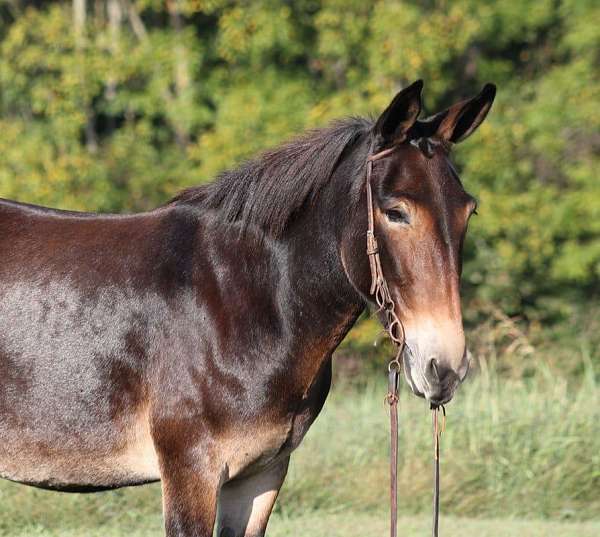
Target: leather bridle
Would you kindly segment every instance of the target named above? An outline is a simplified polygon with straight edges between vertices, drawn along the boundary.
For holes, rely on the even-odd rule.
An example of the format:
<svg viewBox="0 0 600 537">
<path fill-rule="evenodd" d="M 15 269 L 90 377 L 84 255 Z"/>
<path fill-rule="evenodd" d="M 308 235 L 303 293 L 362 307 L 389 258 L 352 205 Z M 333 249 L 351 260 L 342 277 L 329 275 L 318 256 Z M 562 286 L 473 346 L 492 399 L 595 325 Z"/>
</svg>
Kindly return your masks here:
<svg viewBox="0 0 600 537">
<path fill-rule="evenodd" d="M 404 328 L 395 311 L 395 304 L 382 270 L 377 240 L 375 236 L 374 223 L 374 207 L 371 180 L 372 176 L 373 162 L 387 156 L 395 150 L 396 146 L 390 148 L 371 155 L 367 158 L 366 187 L 367 197 L 367 215 L 368 219 L 367 232 L 367 254 L 369 259 L 371 275 L 371 281 L 370 292 L 374 297 L 380 311 L 385 312 L 386 320 L 386 329 L 391 339 L 398 349 L 395 359 L 390 362 L 400 370 L 400 360 L 405 341 Z"/>
<path fill-rule="evenodd" d="M 390 537 L 397 537 L 397 478 L 398 456 L 398 409 L 400 374 L 402 355 L 405 345 L 405 333 L 403 325 L 396 313 L 396 306 L 383 273 L 379 253 L 378 243 L 375 235 L 373 194 L 371 182 L 374 162 L 391 154 L 398 146 L 394 146 L 368 156 L 366 162 L 367 230 L 367 253 L 369 261 L 371 276 L 370 294 L 374 296 L 379 312 L 383 312 L 385 319 L 385 328 L 389 337 L 396 347 L 395 357 L 388 363 L 388 392 L 385 398 L 390 407 L 390 429 L 391 433 L 390 450 Z M 438 537 L 439 507 L 439 439 L 445 425 L 445 408 L 441 406 L 431 405 L 433 423 L 434 445 L 434 472 L 433 515 L 432 536 Z M 441 430 L 438 423 L 438 411 L 440 407 L 443 412 L 443 424 Z"/>
</svg>

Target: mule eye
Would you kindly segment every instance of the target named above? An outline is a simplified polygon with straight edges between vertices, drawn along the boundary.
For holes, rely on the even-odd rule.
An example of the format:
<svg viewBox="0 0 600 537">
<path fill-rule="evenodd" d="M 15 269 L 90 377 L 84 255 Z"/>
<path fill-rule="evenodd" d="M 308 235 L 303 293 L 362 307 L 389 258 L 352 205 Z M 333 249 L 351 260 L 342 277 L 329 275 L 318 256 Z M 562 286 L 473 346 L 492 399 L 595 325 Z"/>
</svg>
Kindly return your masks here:
<svg viewBox="0 0 600 537">
<path fill-rule="evenodd" d="M 385 212 L 386 216 L 391 222 L 408 224 L 410 223 L 408 213 L 401 209 L 391 209 L 386 211 Z"/>
</svg>

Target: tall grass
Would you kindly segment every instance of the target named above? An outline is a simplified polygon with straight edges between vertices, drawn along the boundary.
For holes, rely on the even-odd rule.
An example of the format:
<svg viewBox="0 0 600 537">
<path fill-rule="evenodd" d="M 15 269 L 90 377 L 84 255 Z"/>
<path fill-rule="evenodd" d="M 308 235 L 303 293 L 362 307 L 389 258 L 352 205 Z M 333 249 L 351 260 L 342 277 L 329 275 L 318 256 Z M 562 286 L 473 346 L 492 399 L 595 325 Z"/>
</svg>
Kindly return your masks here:
<svg viewBox="0 0 600 537">
<path fill-rule="evenodd" d="M 448 409 L 447 429 L 442 438 L 442 509 L 444 516 L 548 518 L 558 520 L 581 520 L 600 519 L 600 387 L 590 358 L 584 353 L 579 355 L 583 373 L 575 380 L 554 374 L 550 366 L 540 365 L 533 376 L 524 379 L 499 377 L 493 357 L 480 363 L 480 367 L 464 384 Z M 340 382 L 335 386 L 323 412 L 293 456 L 289 474 L 276 508 L 279 522 L 307 519 L 313 513 L 321 517 L 377 515 L 378 521 L 386 506 L 388 490 L 388 415 L 383 400 L 384 382 L 374 380 L 356 387 Z M 0 535 L 80 536 L 161 535 L 160 487 L 156 485 L 93 495 L 67 495 L 43 491 L 0 481 Z M 404 387 L 400 403 L 400 510 L 402 515 L 428 512 L 431 506 L 432 448 L 430 413 L 424 401 L 417 399 Z"/>
<path fill-rule="evenodd" d="M 549 368 L 541 365 L 534 377 L 524 380 L 502 380 L 492 368 L 484 366 L 476 376 L 467 381 L 448 408 L 447 428 L 442 440 L 442 503 L 444 512 L 464 516 L 509 516 L 589 519 L 600 516 L 600 392 L 590 360 L 576 386 L 569 386 L 565 379 L 554 375 Z M 323 413 L 296 454 L 278 506 L 283 513 L 315 509 L 339 510 L 376 509 L 386 502 L 388 475 L 388 419 L 383 402 L 384 385 L 372 383 L 362 390 L 354 393 L 335 389 Z M 430 413 L 425 404 L 404 390 L 400 404 L 400 509 L 405 515 L 431 508 L 432 446 Z"/>
</svg>

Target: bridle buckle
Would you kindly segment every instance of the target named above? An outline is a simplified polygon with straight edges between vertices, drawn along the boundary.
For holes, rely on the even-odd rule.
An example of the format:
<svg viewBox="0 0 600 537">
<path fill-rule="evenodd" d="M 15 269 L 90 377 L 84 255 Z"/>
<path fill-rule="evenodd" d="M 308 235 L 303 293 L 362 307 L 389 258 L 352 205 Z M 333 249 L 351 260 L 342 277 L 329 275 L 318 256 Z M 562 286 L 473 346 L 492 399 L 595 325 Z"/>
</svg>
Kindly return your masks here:
<svg viewBox="0 0 600 537">
<path fill-rule="evenodd" d="M 373 231 L 368 229 L 367 234 L 367 246 L 366 253 L 370 256 L 375 254 L 378 253 L 378 243 Z"/>
</svg>

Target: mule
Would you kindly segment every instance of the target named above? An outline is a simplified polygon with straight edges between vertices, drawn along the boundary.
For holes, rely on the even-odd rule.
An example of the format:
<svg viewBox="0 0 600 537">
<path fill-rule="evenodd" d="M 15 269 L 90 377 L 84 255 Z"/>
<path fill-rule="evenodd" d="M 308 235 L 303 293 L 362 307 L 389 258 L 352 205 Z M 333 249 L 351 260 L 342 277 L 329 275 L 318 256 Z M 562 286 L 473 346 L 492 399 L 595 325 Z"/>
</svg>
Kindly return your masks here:
<svg viewBox="0 0 600 537">
<path fill-rule="evenodd" d="M 349 119 L 310 133 L 220 176 L 213 183 L 185 190 L 161 208 L 142 214 L 108 215 L 63 211 L 4 200 L 0 202 L 0 476 L 13 481 L 59 491 L 98 491 L 161 480 L 167 537 L 210 537 L 216 524 L 219 537 L 262 537 L 293 452 L 322 408 L 330 387 L 332 354 L 372 298 L 366 247 L 365 163 L 368 155 L 393 146 L 395 151 L 373 164 L 375 220 L 382 266 L 406 334 L 403 371 L 413 392 L 437 405 L 449 401 L 468 370 L 459 296 L 462 244 L 475 201 L 464 189 L 449 159 L 449 147 L 470 135 L 484 119 L 495 97 L 495 87 L 487 84 L 479 95 L 420 121 L 422 81 L 401 91 L 377 120 Z"/>
</svg>

